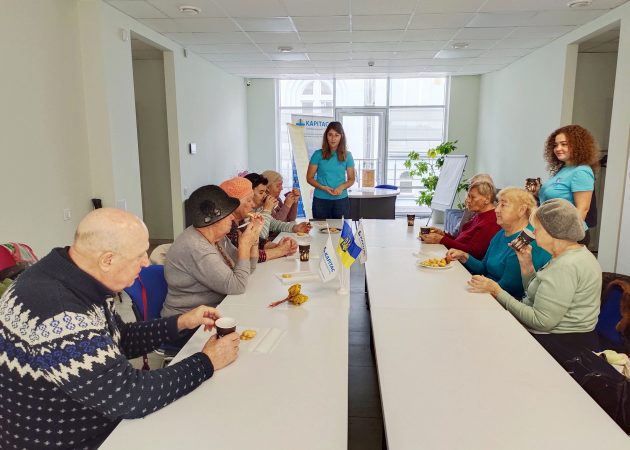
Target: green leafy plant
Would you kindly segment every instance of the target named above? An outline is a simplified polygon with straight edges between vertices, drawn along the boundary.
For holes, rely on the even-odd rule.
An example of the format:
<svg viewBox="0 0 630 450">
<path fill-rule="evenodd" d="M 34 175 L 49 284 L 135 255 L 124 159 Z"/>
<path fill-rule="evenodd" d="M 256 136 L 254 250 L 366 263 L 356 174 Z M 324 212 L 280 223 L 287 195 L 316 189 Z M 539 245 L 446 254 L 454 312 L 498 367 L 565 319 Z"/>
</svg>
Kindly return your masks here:
<svg viewBox="0 0 630 450">
<path fill-rule="evenodd" d="M 445 161 L 445 156 L 455 151 L 457 147 L 456 145 L 458 141 L 445 141 L 434 148 L 428 149 L 426 158 L 422 157 L 418 151 L 409 151 L 408 158 L 404 163 L 404 167 L 409 169 L 411 177 L 418 177 L 423 188 L 415 202 L 419 205 L 423 205 L 430 206 L 432 201 L 439 177 L 438 173 Z M 457 192 L 468 190 L 468 180 L 463 180 L 458 186 Z M 460 199 L 457 206 L 462 209 L 463 205 Z"/>
</svg>

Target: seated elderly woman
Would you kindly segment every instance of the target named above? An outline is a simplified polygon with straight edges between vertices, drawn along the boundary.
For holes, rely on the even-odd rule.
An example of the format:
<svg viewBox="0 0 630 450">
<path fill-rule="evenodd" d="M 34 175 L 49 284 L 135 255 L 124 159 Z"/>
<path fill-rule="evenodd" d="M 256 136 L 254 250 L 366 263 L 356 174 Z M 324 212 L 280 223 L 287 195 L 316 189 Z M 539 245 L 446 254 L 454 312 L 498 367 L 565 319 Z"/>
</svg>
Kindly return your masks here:
<svg viewBox="0 0 630 450">
<path fill-rule="evenodd" d="M 245 220 L 253 210 L 254 203 L 253 198 L 254 195 L 251 181 L 243 177 L 234 177 L 221 183 L 220 186 L 229 196 L 239 199 L 240 205 L 233 213 L 234 220 L 230 231 L 227 235 L 228 238 L 235 247 L 239 247 L 239 226 L 245 225 Z M 258 263 L 259 263 L 293 254 L 297 251 L 297 242 L 289 237 L 285 237 L 277 243 L 269 242 L 262 242 L 263 245 L 259 245 L 259 252 Z"/>
<path fill-rule="evenodd" d="M 271 216 L 276 219 L 285 222 L 295 221 L 297 216 L 298 202 L 300 195 L 299 189 L 295 188 L 285 194 L 285 200 L 283 201 L 280 195 L 283 188 L 283 179 L 280 173 L 271 170 L 263 171 L 261 175 L 268 180 L 267 191 L 268 195 L 277 200 L 277 203 L 271 212 Z"/>
<path fill-rule="evenodd" d="M 451 248 L 446 255 L 447 260 L 459 260 L 471 273 L 484 275 L 498 283 L 500 287 L 516 298 L 523 298 L 524 292 L 520 267 L 516 253 L 509 245 L 520 233 L 525 228 L 531 228 L 528 224 L 529 218 L 536 205 L 533 195 L 523 189 L 515 187 L 509 187 L 500 191 L 498 195 L 498 204 L 495 210 L 497 223 L 502 229 L 492 239 L 484 258 L 480 260 L 461 250 Z M 532 241 L 532 257 L 534 269 L 538 271 L 552 256 Z"/>
<path fill-rule="evenodd" d="M 526 295 L 522 302 L 514 298 L 495 281 L 480 275 L 474 275 L 469 283 L 471 292 L 486 292 L 492 295 L 523 324 L 530 329 L 536 339 L 545 347 L 559 343 L 569 346 L 597 349 L 598 340 L 594 329 L 598 319 L 602 280 L 602 272 L 597 260 L 584 245 L 578 243 L 584 236 L 583 220 L 575 206 L 563 199 L 553 199 L 545 202 L 534 212 L 530 220 L 535 229 L 534 233 L 538 245 L 549 252 L 553 256 L 548 264 L 536 272 L 532 260 L 532 246 L 524 246 L 517 252 Z"/>
<path fill-rule="evenodd" d="M 185 312 L 199 305 L 217 306 L 229 294 L 240 294 L 244 292 L 251 272 L 255 269 L 258 257 L 258 241 L 263 219 L 256 215 L 240 236 L 238 249 L 225 237 L 232 227 L 233 213 L 240 205 L 240 200 L 229 196 L 218 186 L 210 185 L 201 187 L 192 193 L 188 202 L 192 217 L 192 225 L 177 237 L 167 253 L 164 270 L 166 280 L 168 284 L 168 293 L 161 312 L 162 318 Z"/>
<path fill-rule="evenodd" d="M 244 177 L 252 182 L 252 186 L 254 191 L 254 211 L 261 213 L 264 219 L 264 224 L 260 234 L 261 239 L 267 239 L 271 233 L 289 232 L 302 233 L 308 233 L 310 230 L 310 224 L 307 222 L 298 223 L 292 222 L 283 222 L 272 217 L 271 214 L 277 203 L 277 199 L 267 193 L 267 188 L 269 181 L 261 175 L 256 173 L 249 173 Z"/>
<path fill-rule="evenodd" d="M 495 206 L 495 186 L 487 181 L 478 181 L 470 185 L 466 199 L 466 209 L 476 213 L 473 219 L 463 225 L 459 234 L 455 237 L 433 227 L 428 235 L 420 235 L 423 241 L 430 244 L 439 243 L 449 248 L 455 248 L 466 252 L 478 259 L 483 258 L 491 240 L 500 229 L 496 221 Z"/>
</svg>

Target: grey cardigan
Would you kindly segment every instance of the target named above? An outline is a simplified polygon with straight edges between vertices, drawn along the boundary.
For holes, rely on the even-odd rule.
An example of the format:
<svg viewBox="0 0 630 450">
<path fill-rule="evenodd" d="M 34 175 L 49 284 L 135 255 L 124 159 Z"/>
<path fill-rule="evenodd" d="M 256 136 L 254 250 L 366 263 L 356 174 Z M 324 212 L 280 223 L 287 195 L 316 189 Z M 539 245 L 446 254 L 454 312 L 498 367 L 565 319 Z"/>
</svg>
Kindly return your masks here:
<svg viewBox="0 0 630 450">
<path fill-rule="evenodd" d="M 175 241 L 167 253 L 164 269 L 166 280 L 168 284 L 168 293 L 161 312 L 162 318 L 186 312 L 200 305 L 216 306 L 229 294 L 242 294 L 245 290 L 249 275 L 255 270 L 257 259 L 246 261 L 237 259 L 237 250 L 228 239 L 224 238 L 217 242 L 236 265 L 233 270 L 227 265 L 217 248 L 192 226 L 186 229 Z"/>
</svg>

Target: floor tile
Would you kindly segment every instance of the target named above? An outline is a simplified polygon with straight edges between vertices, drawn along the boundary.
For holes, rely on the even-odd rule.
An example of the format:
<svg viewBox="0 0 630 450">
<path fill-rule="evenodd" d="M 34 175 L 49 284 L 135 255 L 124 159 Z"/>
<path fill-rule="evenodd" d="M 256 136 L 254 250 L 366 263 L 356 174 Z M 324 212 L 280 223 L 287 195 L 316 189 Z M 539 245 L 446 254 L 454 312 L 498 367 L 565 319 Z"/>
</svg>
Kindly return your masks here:
<svg viewBox="0 0 630 450">
<path fill-rule="evenodd" d="M 350 417 L 382 417 L 380 398 L 380 394 L 378 386 L 376 371 L 374 367 L 350 366 L 348 370 L 349 376 L 349 383 L 348 387 L 349 399 L 348 409 Z"/>
<path fill-rule="evenodd" d="M 348 450 L 382 450 L 383 426 L 382 418 L 368 418 L 350 417 L 348 423 Z"/>
<path fill-rule="evenodd" d="M 370 367 L 374 367 L 375 363 L 370 349 L 369 344 L 367 345 L 349 345 L 349 366 Z"/>
<path fill-rule="evenodd" d="M 369 331 L 350 331 L 349 334 L 349 345 L 361 345 L 370 346 L 371 332 Z"/>
</svg>

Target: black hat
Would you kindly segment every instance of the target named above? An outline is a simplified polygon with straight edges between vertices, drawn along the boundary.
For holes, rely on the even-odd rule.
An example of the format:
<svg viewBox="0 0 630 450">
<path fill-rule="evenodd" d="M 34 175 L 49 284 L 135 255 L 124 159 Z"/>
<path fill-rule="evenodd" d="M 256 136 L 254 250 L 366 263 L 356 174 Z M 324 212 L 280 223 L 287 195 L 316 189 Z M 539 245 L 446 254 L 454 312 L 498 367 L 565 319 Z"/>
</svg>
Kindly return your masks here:
<svg viewBox="0 0 630 450">
<path fill-rule="evenodd" d="M 228 216 L 240 206 L 240 200 L 229 196 L 219 187 L 215 185 L 207 185 L 199 188 L 194 191 L 189 198 L 187 204 L 194 228 L 202 228 L 213 224 Z"/>
</svg>

